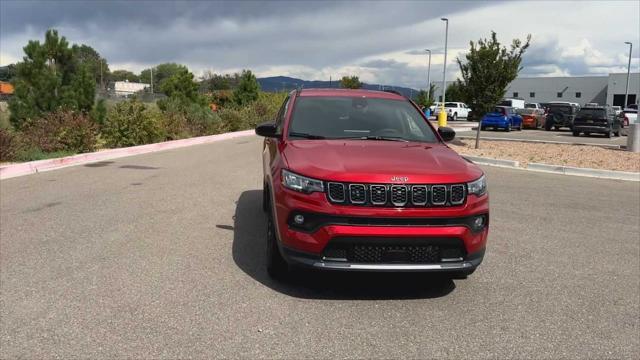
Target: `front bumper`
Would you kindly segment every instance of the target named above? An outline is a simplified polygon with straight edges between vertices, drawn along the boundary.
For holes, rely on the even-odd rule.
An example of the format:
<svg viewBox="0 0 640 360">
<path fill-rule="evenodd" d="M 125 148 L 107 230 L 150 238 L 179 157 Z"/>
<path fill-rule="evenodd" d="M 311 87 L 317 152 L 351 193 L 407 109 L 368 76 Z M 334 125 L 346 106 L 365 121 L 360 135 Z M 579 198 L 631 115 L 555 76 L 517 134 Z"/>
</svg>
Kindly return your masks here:
<svg viewBox="0 0 640 360">
<path fill-rule="evenodd" d="M 304 253 L 286 248 L 282 248 L 283 256 L 288 263 L 294 265 L 309 268 L 324 270 L 379 272 L 458 272 L 469 273 L 475 270 L 482 262 L 484 255 L 484 249 L 472 255 L 461 261 L 455 262 L 448 262 L 429 264 L 391 263 L 358 263 L 341 261 L 337 261 L 313 254 Z"/>
<path fill-rule="evenodd" d="M 488 195 L 479 196 L 470 195 L 464 204 L 456 206 L 419 208 L 402 208 L 344 205 L 335 205 L 328 202 L 324 193 L 303 194 L 286 189 L 281 186 L 276 186 L 274 199 L 276 214 L 276 232 L 283 255 L 289 263 L 321 269 L 373 271 L 463 271 L 472 270 L 481 263 L 486 243 L 488 234 L 489 214 Z M 397 244 L 408 246 L 425 246 L 440 241 L 459 244 L 461 250 L 460 259 L 448 259 L 434 263 L 403 263 L 393 262 L 357 263 L 349 260 L 333 261 L 324 257 L 325 250 L 345 239 L 353 239 L 358 242 L 366 244 L 371 241 L 378 241 L 390 246 Z M 485 216 L 485 226 L 481 229 L 473 229 L 468 220 L 480 215 Z M 295 226 L 291 220 L 298 214 L 303 215 L 310 226 Z"/>
</svg>

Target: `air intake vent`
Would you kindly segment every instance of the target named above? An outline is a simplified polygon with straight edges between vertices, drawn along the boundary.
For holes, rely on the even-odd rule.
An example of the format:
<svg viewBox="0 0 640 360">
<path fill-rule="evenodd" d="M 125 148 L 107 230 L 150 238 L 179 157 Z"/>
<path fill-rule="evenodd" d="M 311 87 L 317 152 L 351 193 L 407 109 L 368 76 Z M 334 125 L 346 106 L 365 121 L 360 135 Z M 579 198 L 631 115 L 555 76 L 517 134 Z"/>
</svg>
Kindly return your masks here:
<svg viewBox="0 0 640 360">
<path fill-rule="evenodd" d="M 415 205 L 425 205 L 427 202 L 427 187 L 423 185 L 415 185 L 417 186 L 412 186 L 412 203 Z"/>
<path fill-rule="evenodd" d="M 340 183 L 329 183 L 328 186 L 328 194 L 331 201 L 336 202 L 344 202 L 345 200 L 345 189 L 344 184 Z"/>
<path fill-rule="evenodd" d="M 446 186 L 442 185 L 433 185 L 431 188 L 431 201 L 433 205 L 444 205 L 446 202 Z"/>
<path fill-rule="evenodd" d="M 372 204 L 377 205 L 382 205 L 386 204 L 387 200 L 387 193 L 386 186 L 382 185 L 371 185 L 370 188 L 370 197 Z"/>
<path fill-rule="evenodd" d="M 451 189 L 450 200 L 451 204 L 456 205 L 462 204 L 464 202 L 465 198 L 465 186 L 463 185 L 451 185 Z"/>
<path fill-rule="evenodd" d="M 391 202 L 396 206 L 404 206 L 407 202 L 408 195 L 408 191 L 407 186 L 403 185 L 392 185 L 391 188 Z"/>
<path fill-rule="evenodd" d="M 366 189 L 364 185 L 360 184 L 350 184 L 349 187 L 350 199 L 352 203 L 357 204 L 364 204 L 366 201 Z"/>
</svg>

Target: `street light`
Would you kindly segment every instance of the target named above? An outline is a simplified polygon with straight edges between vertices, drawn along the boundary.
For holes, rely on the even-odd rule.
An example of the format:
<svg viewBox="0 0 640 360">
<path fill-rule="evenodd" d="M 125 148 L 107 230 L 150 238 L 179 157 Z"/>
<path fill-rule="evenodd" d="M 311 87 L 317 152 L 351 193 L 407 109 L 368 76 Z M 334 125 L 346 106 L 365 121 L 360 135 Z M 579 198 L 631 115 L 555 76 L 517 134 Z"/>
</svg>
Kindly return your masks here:
<svg viewBox="0 0 640 360">
<path fill-rule="evenodd" d="M 627 107 L 628 105 L 628 94 L 629 88 L 630 70 L 632 51 L 632 43 L 630 42 L 626 42 L 624 43 L 630 45 L 629 52 L 628 65 L 628 69 L 626 85 L 625 98 L 624 102 L 623 109 Z"/>
<path fill-rule="evenodd" d="M 429 101 L 430 97 L 430 75 L 431 57 L 431 50 L 429 49 L 424 50 L 427 52 L 428 52 L 429 56 L 428 65 L 428 77 L 427 81 L 428 85 L 427 94 L 427 101 Z"/>
<path fill-rule="evenodd" d="M 447 53 L 448 31 L 448 18 L 441 18 L 442 21 L 445 21 L 446 24 L 445 35 L 444 62 L 443 65 L 443 76 L 442 97 L 441 110 L 438 117 L 438 127 L 445 127 L 447 124 L 447 116 L 444 105 L 445 101 L 446 85 L 446 71 Z"/>
</svg>

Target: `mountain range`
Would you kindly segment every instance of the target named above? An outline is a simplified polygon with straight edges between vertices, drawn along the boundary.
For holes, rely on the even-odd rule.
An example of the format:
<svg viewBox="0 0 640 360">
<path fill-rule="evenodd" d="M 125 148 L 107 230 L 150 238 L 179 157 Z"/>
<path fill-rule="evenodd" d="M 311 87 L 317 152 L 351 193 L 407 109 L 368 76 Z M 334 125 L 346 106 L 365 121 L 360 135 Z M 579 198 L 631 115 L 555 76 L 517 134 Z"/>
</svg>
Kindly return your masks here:
<svg viewBox="0 0 640 360">
<path fill-rule="evenodd" d="M 311 80 L 305 80 L 283 76 L 259 78 L 257 80 L 263 91 L 272 92 L 287 90 L 292 90 L 298 88 L 340 88 L 340 83 L 339 79 L 333 81 Z M 363 83 L 362 88 L 369 90 L 395 90 L 407 97 L 412 98 L 417 95 L 418 90 L 405 87 Z"/>
</svg>

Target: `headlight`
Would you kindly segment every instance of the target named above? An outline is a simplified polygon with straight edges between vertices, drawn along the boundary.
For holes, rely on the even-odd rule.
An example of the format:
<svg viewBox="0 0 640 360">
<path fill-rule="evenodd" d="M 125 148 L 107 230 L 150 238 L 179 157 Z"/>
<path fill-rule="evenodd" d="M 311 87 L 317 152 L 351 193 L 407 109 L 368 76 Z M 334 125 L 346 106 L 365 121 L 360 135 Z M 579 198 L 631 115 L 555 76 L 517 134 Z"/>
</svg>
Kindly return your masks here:
<svg viewBox="0 0 640 360">
<path fill-rule="evenodd" d="M 468 193 L 471 194 L 478 196 L 484 195 L 486 193 L 487 189 L 486 179 L 484 175 L 478 179 L 474 181 L 467 184 L 468 186 Z"/>
<path fill-rule="evenodd" d="M 282 170 L 282 184 L 287 188 L 297 191 L 305 193 L 320 192 L 324 192 L 323 181 L 313 179 L 299 175 L 293 173 L 286 170 Z"/>
</svg>

